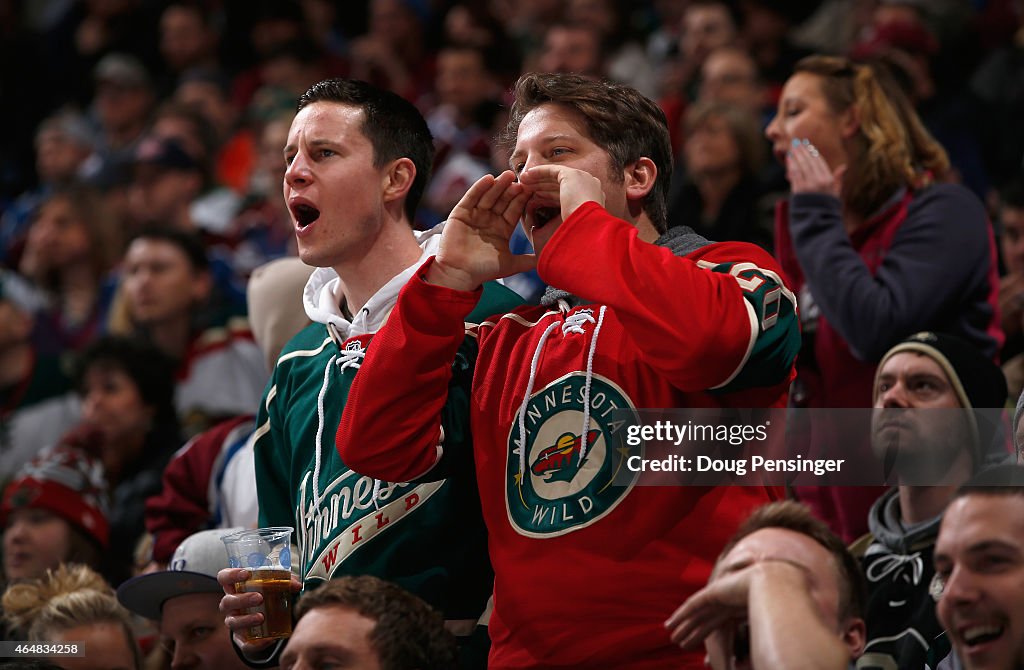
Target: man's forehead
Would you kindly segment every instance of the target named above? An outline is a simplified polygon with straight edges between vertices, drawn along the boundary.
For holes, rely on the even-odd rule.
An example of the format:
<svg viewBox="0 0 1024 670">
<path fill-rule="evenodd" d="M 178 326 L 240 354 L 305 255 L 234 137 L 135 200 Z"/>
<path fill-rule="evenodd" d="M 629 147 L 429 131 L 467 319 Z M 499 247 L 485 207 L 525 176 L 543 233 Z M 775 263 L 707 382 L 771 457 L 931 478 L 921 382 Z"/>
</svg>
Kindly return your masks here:
<svg viewBox="0 0 1024 670">
<path fill-rule="evenodd" d="M 320 124 L 335 123 L 348 120 L 361 124 L 365 117 L 365 111 L 363 107 L 350 103 L 325 100 L 321 100 L 305 105 L 293 118 L 290 129 L 290 136 L 309 126 L 315 127 Z"/>
<path fill-rule="evenodd" d="M 965 495 L 954 500 L 944 512 L 937 543 L 937 552 L 946 553 L 988 543 L 1005 544 L 1024 550 L 1024 495 L 987 494 L 982 492 Z"/>
<path fill-rule="evenodd" d="M 881 374 L 896 374 L 900 372 L 915 373 L 932 373 L 946 381 L 950 381 L 946 372 L 936 360 L 923 352 L 917 351 L 901 351 L 888 358 L 882 368 Z"/>
<path fill-rule="evenodd" d="M 747 564 L 761 560 L 783 560 L 813 570 L 822 566 L 834 566 L 834 560 L 830 552 L 811 537 L 799 532 L 779 527 L 769 527 L 760 529 L 741 539 L 722 560 L 720 571 L 727 570 L 732 566 Z"/>
<path fill-rule="evenodd" d="M 546 141 L 552 138 L 581 137 L 589 139 L 586 129 L 585 120 L 581 112 L 560 103 L 552 102 L 545 102 L 533 108 L 523 117 L 516 134 L 516 150 L 523 142 Z"/>
<path fill-rule="evenodd" d="M 178 629 L 198 623 L 205 623 L 211 618 L 220 621 L 219 605 L 221 594 L 210 592 L 195 592 L 182 594 L 168 599 L 164 603 L 161 608 L 160 631 L 165 634 L 174 634 Z"/>
<path fill-rule="evenodd" d="M 284 653 L 296 654 L 301 650 L 347 650 L 370 649 L 370 639 L 377 625 L 377 621 L 361 614 L 349 606 L 338 603 L 332 603 L 315 607 L 303 615 L 297 623 L 289 645 Z"/>
</svg>

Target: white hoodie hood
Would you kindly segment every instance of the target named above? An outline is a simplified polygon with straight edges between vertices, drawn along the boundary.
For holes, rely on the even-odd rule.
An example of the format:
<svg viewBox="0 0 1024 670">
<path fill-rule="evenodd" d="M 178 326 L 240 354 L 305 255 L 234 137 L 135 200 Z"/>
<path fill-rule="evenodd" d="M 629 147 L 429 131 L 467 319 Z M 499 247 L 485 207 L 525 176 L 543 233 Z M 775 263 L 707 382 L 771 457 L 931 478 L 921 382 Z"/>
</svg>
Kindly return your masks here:
<svg viewBox="0 0 1024 670">
<path fill-rule="evenodd" d="M 427 231 L 413 231 L 423 253 L 417 261 L 394 277 L 372 296 L 353 318 L 351 322 L 341 314 L 340 306 L 343 295 L 343 286 L 339 276 L 332 268 L 318 268 L 312 273 L 303 290 L 303 302 L 306 314 L 312 321 L 326 325 L 333 324 L 343 340 L 353 336 L 375 333 L 382 325 L 396 303 L 399 292 L 416 270 L 431 256 L 437 253 L 444 224 L 442 223 Z"/>
</svg>

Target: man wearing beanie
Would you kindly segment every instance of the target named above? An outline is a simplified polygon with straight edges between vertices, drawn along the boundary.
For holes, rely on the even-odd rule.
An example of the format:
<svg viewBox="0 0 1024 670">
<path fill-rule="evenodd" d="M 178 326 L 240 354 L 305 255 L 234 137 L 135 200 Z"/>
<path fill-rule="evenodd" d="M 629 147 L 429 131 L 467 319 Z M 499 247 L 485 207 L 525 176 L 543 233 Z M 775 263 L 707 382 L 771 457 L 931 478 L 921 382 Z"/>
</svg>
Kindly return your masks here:
<svg viewBox="0 0 1024 670">
<path fill-rule="evenodd" d="M 99 567 L 101 553 L 109 545 L 109 526 L 107 514 L 107 492 L 102 466 L 97 459 L 80 449 L 63 444 L 45 451 L 21 469 L 12 482 L 5 488 L 0 506 L 0 521 L 3 525 L 3 559 L 4 575 L 8 580 L 37 578 L 64 562 L 84 563 L 94 568 Z"/>
<path fill-rule="evenodd" d="M 200 531 L 189 536 L 177 547 L 167 570 L 140 575 L 125 582 L 117 589 L 118 600 L 126 608 L 134 613 L 158 623 L 161 638 L 169 642 L 172 668 L 200 668 L 218 670 L 244 670 L 248 667 L 237 657 L 224 628 L 224 621 L 218 607 L 223 591 L 216 578 L 218 571 L 229 566 L 228 554 L 221 538 L 241 530 L 241 527 Z"/>
<path fill-rule="evenodd" d="M 882 495 L 872 506 L 868 519 L 869 533 L 852 545 L 868 580 L 866 653 L 858 661 L 857 668 L 899 667 L 911 668 L 932 667 L 949 652 L 949 644 L 935 613 L 933 552 L 943 511 L 958 487 L 984 466 L 1010 459 L 995 429 L 1008 392 L 1001 368 L 967 342 L 950 335 L 922 331 L 889 349 L 878 365 L 873 393 L 872 446 L 875 454 L 897 473 L 898 487 Z"/>
</svg>

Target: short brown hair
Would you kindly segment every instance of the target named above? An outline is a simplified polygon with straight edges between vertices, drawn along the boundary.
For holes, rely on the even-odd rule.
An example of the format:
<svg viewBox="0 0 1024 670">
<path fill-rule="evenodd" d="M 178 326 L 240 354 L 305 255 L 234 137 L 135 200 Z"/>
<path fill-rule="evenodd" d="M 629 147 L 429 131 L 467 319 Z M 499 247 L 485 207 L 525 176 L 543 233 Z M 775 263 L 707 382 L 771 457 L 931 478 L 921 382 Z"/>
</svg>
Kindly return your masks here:
<svg viewBox="0 0 1024 670">
<path fill-rule="evenodd" d="M 643 207 L 658 233 L 667 231 L 667 201 L 672 169 L 672 154 L 665 114 L 655 103 L 630 87 L 608 81 L 597 80 L 574 74 L 548 73 L 529 73 L 520 77 L 513 89 L 515 98 L 507 127 L 499 139 L 502 144 L 510 147 L 515 144 L 520 124 L 529 112 L 546 103 L 556 103 L 574 110 L 582 116 L 587 137 L 610 154 L 613 176 L 620 178 L 625 167 L 644 157 L 651 158 L 657 169 L 656 183 L 644 200 Z"/>
<path fill-rule="evenodd" d="M 421 670 L 450 670 L 457 667 L 457 655 L 455 639 L 445 628 L 442 616 L 419 598 L 394 584 L 369 575 L 360 575 L 334 579 L 300 597 L 296 609 L 296 622 L 313 609 L 336 606 L 346 608 L 376 622 L 369 640 L 378 657 L 382 670 L 404 670 L 410 668 Z"/>
<path fill-rule="evenodd" d="M 768 528 L 779 528 L 805 535 L 826 549 L 834 558 L 838 571 L 840 599 L 838 610 L 840 621 L 852 618 L 862 618 L 865 610 L 866 584 L 858 562 L 840 538 L 831 531 L 826 524 L 814 516 L 806 506 L 794 501 L 776 501 L 757 508 L 730 539 L 719 555 L 716 565 L 744 538 L 760 530 Z"/>
</svg>

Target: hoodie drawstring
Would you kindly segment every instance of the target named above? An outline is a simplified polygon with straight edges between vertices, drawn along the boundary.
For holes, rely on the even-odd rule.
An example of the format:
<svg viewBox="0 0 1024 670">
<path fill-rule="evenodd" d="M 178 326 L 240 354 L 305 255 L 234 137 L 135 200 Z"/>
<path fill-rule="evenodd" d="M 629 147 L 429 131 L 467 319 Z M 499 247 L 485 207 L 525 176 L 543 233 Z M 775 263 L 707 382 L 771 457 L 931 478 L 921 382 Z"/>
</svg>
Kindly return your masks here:
<svg viewBox="0 0 1024 670">
<path fill-rule="evenodd" d="M 321 500 L 319 489 L 319 479 L 321 467 L 322 435 L 325 423 L 324 400 L 329 385 L 330 373 L 338 358 L 332 355 L 324 369 L 324 376 L 321 388 L 318 394 L 317 403 L 318 425 L 315 437 L 315 463 L 313 477 L 313 498 L 315 507 L 319 507 Z"/>
<path fill-rule="evenodd" d="M 525 477 L 526 451 L 526 439 L 525 418 L 528 404 L 533 388 L 535 381 L 538 361 L 543 347 L 543 345 L 550 333 L 558 324 L 555 322 L 548 325 L 541 337 L 535 350 L 531 363 L 530 375 L 527 387 L 519 413 L 519 434 L 520 438 L 519 451 L 519 470 L 521 477 Z"/>
<path fill-rule="evenodd" d="M 340 374 L 350 367 L 358 370 L 365 356 L 365 349 L 352 349 L 342 348 L 337 355 L 332 356 L 325 367 L 323 383 L 317 398 L 318 425 L 315 438 L 315 461 L 313 477 L 313 497 L 316 508 L 321 504 L 322 500 L 319 490 L 319 480 L 322 456 L 322 438 L 325 422 L 324 400 L 329 384 L 331 369 L 336 365 Z M 372 502 L 375 509 L 379 510 L 378 498 L 383 483 L 375 477 L 372 495 Z"/>
<path fill-rule="evenodd" d="M 601 306 L 597 321 L 593 318 L 593 309 L 583 309 L 567 317 L 562 325 L 563 338 L 570 333 L 585 334 L 583 325 L 587 323 L 596 323 L 588 354 L 584 393 L 583 428 L 581 434 L 580 465 L 585 458 L 588 445 L 588 435 L 590 420 L 590 394 L 593 372 L 593 364 L 599 332 L 602 326 L 607 306 Z M 531 363 L 530 375 L 522 404 L 518 413 L 519 435 L 519 466 L 520 480 L 526 476 L 526 434 L 525 421 L 528 405 L 535 383 L 538 364 L 543 347 L 550 333 L 559 324 L 555 322 L 548 325 L 538 341 Z M 564 312 L 569 307 L 564 303 L 560 303 L 560 307 Z"/>
<path fill-rule="evenodd" d="M 336 358 L 336 362 L 340 373 L 349 368 L 353 368 L 358 369 L 365 357 L 365 350 L 361 349 L 342 349 Z"/>
<path fill-rule="evenodd" d="M 910 565 L 912 582 L 916 586 L 920 583 L 924 567 L 920 552 L 909 555 L 891 553 L 873 562 L 866 572 L 867 579 L 871 582 L 877 582 L 898 571 L 905 565 Z"/>
<path fill-rule="evenodd" d="M 600 310 L 599 315 L 588 354 L 584 393 L 584 411 L 583 426 L 581 434 L 581 446 L 579 460 L 581 467 L 586 456 L 589 444 L 588 440 L 590 419 L 590 395 L 593 371 L 593 361 L 599 334 L 605 316 L 606 306 L 602 306 Z M 594 320 L 591 313 L 587 313 L 585 318 L 593 324 Z M 575 329 L 571 332 L 583 332 L 579 325 L 573 324 Z M 563 335 L 569 325 L 570 317 L 563 328 Z"/>
</svg>

